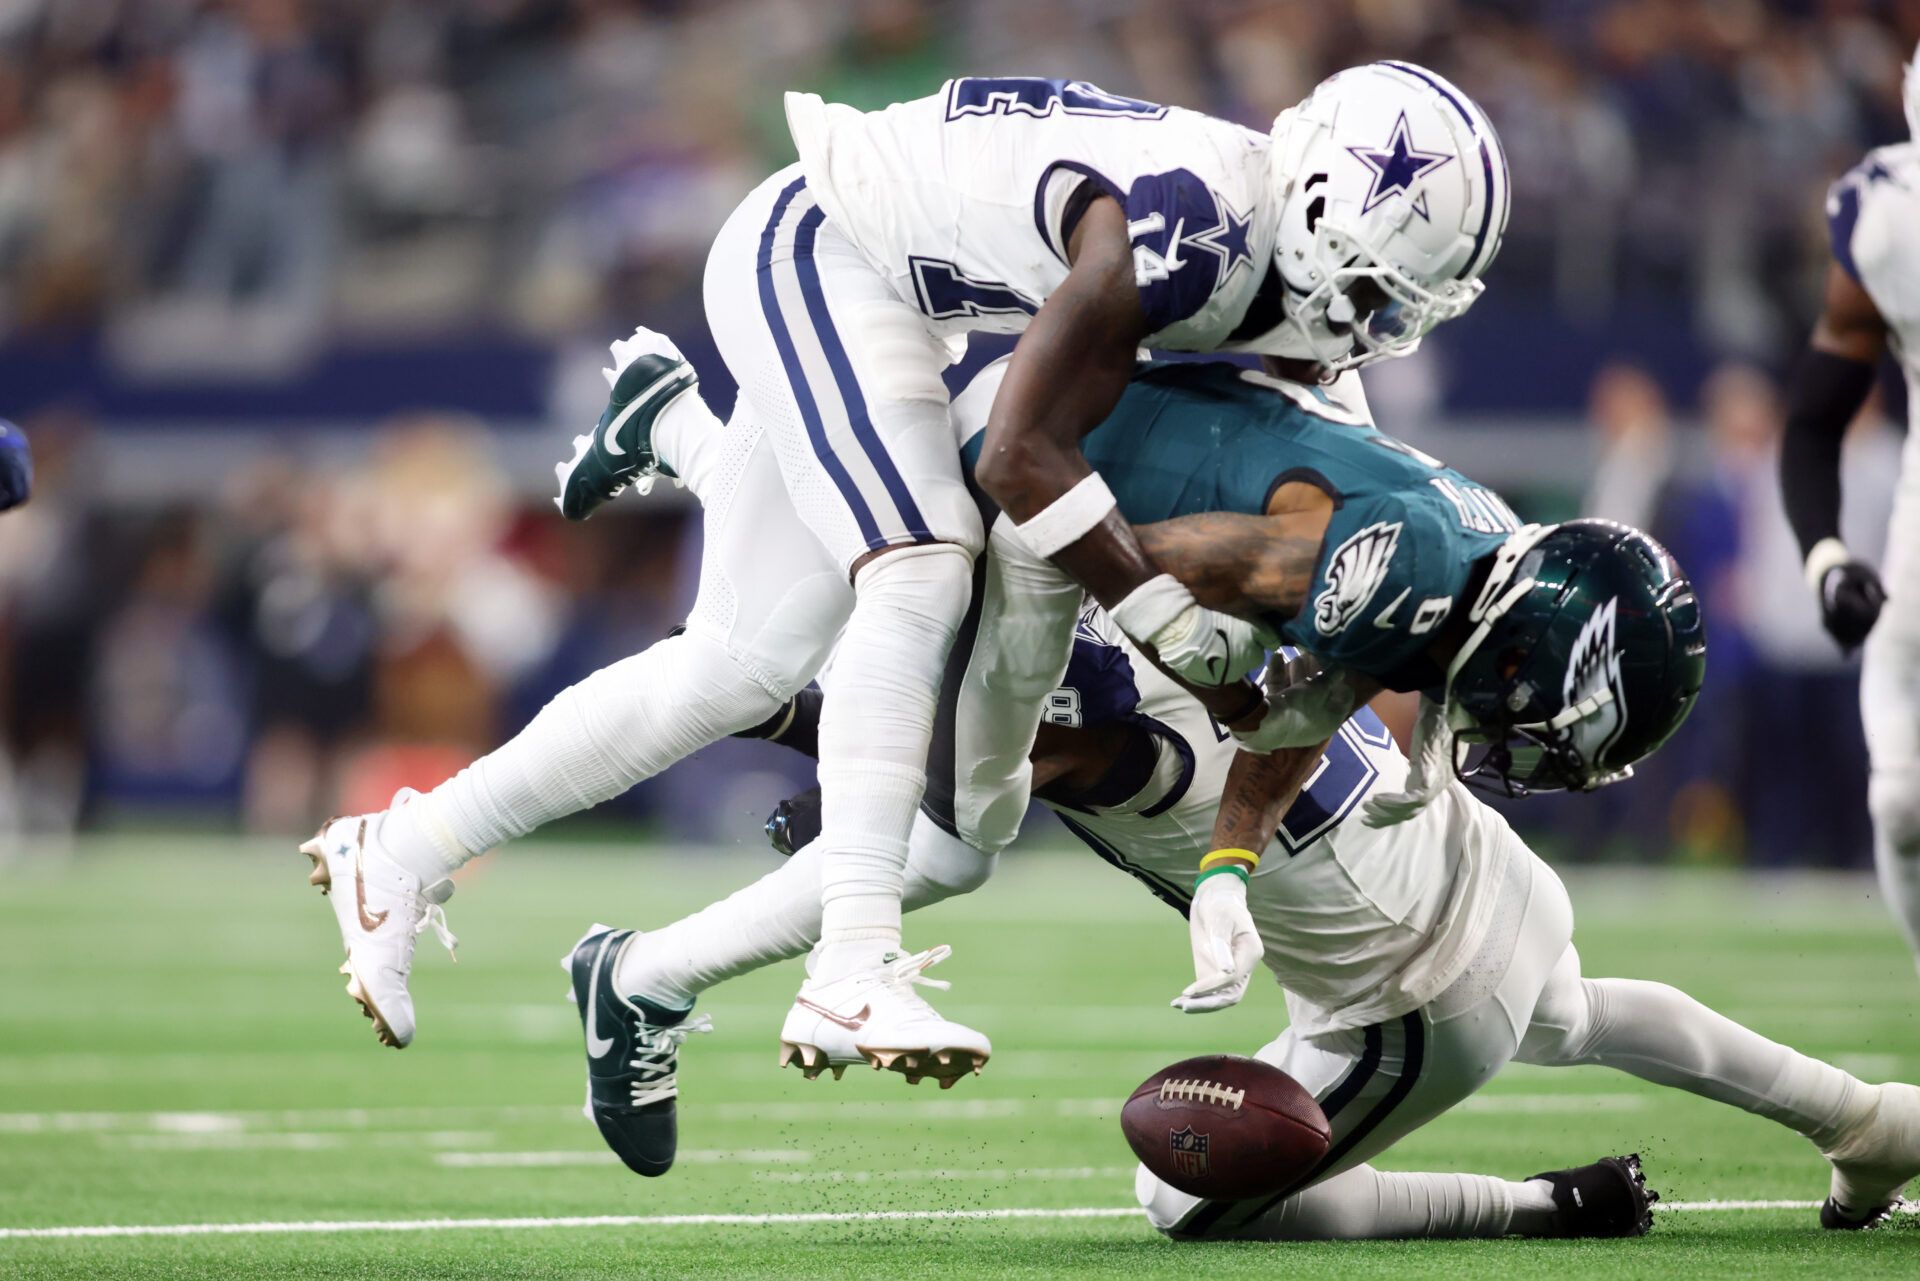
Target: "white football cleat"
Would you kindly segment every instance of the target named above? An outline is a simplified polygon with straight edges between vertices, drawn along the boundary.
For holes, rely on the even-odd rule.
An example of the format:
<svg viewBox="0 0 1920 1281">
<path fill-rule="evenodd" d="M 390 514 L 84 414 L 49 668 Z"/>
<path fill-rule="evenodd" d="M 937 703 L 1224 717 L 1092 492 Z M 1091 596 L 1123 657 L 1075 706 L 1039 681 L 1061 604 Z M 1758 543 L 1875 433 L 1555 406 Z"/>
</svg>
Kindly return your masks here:
<svg viewBox="0 0 1920 1281">
<path fill-rule="evenodd" d="M 837 1080 L 849 1065 L 860 1063 L 904 1074 L 911 1085 L 932 1076 L 945 1090 L 969 1072 L 978 1074 L 992 1054 L 986 1035 L 940 1016 L 915 990 L 916 985 L 947 989 L 948 982 L 926 978 L 921 971 L 949 957 L 952 949 L 943 945 L 913 955 L 890 952 L 879 965 L 826 983 L 810 979 L 800 989 L 782 1027 L 778 1065 L 798 1065 L 809 1080 L 829 1070 Z"/>
<path fill-rule="evenodd" d="M 453 893 L 453 882 L 445 878 L 428 886 L 389 857 L 377 838 L 382 814 L 330 819 L 312 839 L 299 847 L 314 863 L 309 881 L 330 897 L 347 956 L 339 971 L 349 976 L 346 989 L 371 1021 L 381 1044 L 404 1049 L 415 1035 L 414 1009 L 408 981 L 418 936 L 431 927 L 451 954 L 458 945 L 441 906 Z M 414 795 L 405 789 L 395 797 L 396 806 Z"/>
<path fill-rule="evenodd" d="M 1823 1152 L 1833 1167 L 1829 1198 L 1821 1208 L 1821 1222 L 1824 1227 L 1841 1229 L 1873 1227 L 1895 1207 L 1906 1184 L 1920 1174 L 1920 1087 L 1901 1083 L 1888 1083 L 1871 1087 L 1877 1094 L 1871 1108 L 1834 1146 Z"/>
</svg>

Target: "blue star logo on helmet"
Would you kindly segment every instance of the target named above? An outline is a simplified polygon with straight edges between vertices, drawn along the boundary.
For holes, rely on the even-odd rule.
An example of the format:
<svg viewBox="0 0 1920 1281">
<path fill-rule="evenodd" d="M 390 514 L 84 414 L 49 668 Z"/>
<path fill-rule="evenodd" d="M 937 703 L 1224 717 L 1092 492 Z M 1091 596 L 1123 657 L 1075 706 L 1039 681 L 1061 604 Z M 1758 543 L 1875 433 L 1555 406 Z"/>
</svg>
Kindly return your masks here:
<svg viewBox="0 0 1920 1281">
<path fill-rule="evenodd" d="M 1415 194 L 1414 186 L 1428 174 L 1455 158 L 1450 153 L 1423 151 L 1414 146 L 1406 114 L 1403 110 L 1398 117 L 1389 139 L 1383 147 L 1347 146 L 1347 150 L 1373 172 L 1373 182 L 1362 208 L 1363 214 L 1371 211 L 1391 195 L 1398 193 L 1408 197 L 1414 210 L 1424 219 L 1429 218 L 1424 190 Z"/>
</svg>

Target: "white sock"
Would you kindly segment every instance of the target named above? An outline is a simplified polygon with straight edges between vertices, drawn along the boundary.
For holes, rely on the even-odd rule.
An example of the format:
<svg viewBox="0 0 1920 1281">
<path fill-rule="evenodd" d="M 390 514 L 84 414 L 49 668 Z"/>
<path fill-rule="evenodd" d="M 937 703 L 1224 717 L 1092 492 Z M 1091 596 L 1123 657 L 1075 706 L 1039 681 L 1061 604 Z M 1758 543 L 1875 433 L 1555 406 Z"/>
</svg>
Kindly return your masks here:
<svg viewBox="0 0 1920 1281">
<path fill-rule="evenodd" d="M 1512 1213 L 1509 1230 L 1512 1234 L 1526 1236 L 1541 1236 L 1550 1232 L 1557 1208 L 1553 1195 L 1553 1184 L 1543 1179 L 1530 1179 L 1524 1182 L 1508 1184 L 1512 1201 Z"/>
<path fill-rule="evenodd" d="M 822 952 L 816 974 L 826 982 L 877 962 L 883 953 L 900 948 L 900 899 L 910 831 L 925 785 L 925 762 L 940 684 L 949 650 L 971 595 L 971 558 L 957 546 L 936 544 L 890 551 L 862 569 L 856 580 L 856 603 L 834 658 L 819 734 L 822 811 L 821 854 Z"/>
<path fill-rule="evenodd" d="M 703 504 L 707 499 L 713 479 L 713 469 L 720 453 L 722 434 L 727 429 L 713 413 L 696 385 L 692 391 L 678 396 L 657 419 L 652 430 L 651 443 L 657 460 L 675 475 Z"/>
<path fill-rule="evenodd" d="M 645 996 L 667 1005 L 683 1006 L 717 983 L 807 951 L 818 941 L 821 919 L 819 850 L 811 844 L 777 869 L 718 903 L 637 938 L 622 955 L 616 977 L 624 994 Z M 914 825 L 902 905 L 909 912 L 978 887 L 991 875 L 996 858 L 973 850 L 920 815 Z"/>
<path fill-rule="evenodd" d="M 810 845 L 777 869 L 710 906 L 636 938 L 621 955 L 615 975 L 621 994 L 643 996 L 671 1006 L 686 1006 L 710 986 L 808 951 L 818 938 L 820 921 L 820 858 Z"/>
<path fill-rule="evenodd" d="M 1523 1061 L 1553 1065 L 1597 1064 L 1613 1067 L 1657 1084 L 1681 1089 L 1775 1120 L 1827 1149 L 1872 1101 L 1872 1089 L 1836 1067 L 1801 1054 L 1736 1023 L 1667 984 L 1625 979 L 1578 979 L 1567 985 L 1564 970 L 1557 970 L 1517 1056 Z"/>
<path fill-rule="evenodd" d="M 1514 1231 L 1515 1196 L 1522 1185 L 1476 1174 L 1388 1173 L 1362 1163 L 1286 1199 L 1265 1215 L 1220 1236 L 1229 1239 L 1279 1241 L 1501 1237 Z M 1175 1226 L 1202 1203 L 1170 1188 L 1142 1172 L 1135 1189 L 1153 1225 L 1164 1231 Z"/>
<path fill-rule="evenodd" d="M 690 633 L 660 641 L 644 652 L 604 668 L 554 698 L 520 733 L 434 790 L 386 813 L 380 835 L 394 860 L 429 882 L 439 879 L 480 853 L 552 820 L 597 805 L 728 734 L 768 718 L 780 704 L 713 643 Z"/>
</svg>

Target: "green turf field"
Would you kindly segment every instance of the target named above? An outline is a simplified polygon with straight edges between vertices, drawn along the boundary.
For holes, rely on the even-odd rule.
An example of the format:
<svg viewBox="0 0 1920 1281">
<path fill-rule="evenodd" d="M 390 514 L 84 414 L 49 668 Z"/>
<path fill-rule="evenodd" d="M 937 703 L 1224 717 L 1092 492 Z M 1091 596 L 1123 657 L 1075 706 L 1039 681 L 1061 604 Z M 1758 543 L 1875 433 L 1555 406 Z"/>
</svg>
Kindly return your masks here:
<svg viewBox="0 0 1920 1281">
<path fill-rule="evenodd" d="M 944 1093 L 867 1072 L 810 1083 L 774 1068 L 775 1036 L 798 966 L 753 976 L 705 1002 L 718 1027 L 683 1058 L 682 1163 L 664 1180 L 641 1181 L 614 1164 L 580 1114 L 579 1032 L 556 961 L 590 920 L 658 923 L 767 867 L 772 856 L 598 852 L 525 844 L 481 867 L 449 907 L 464 946 L 457 966 L 427 939 L 416 974 L 420 1039 L 402 1054 L 380 1048 L 340 987 L 337 934 L 292 848 L 164 839 L 92 844 L 72 861 L 25 859 L 0 869 L 0 1228 L 372 1221 L 357 1230 L 0 1238 L 0 1276 L 146 1277 L 1193 1276 L 1920 1277 L 1920 1224 L 1850 1238 L 1820 1232 L 1809 1209 L 1680 1209 L 1661 1214 L 1651 1237 L 1627 1242 L 1201 1246 L 1164 1243 L 1131 1213 L 1131 1161 L 1115 1121 L 1120 1100 L 1165 1061 L 1206 1050 L 1253 1051 L 1284 1019 L 1277 990 L 1260 989 L 1237 1011 L 1195 1018 L 1165 1008 L 1189 968 L 1183 923 L 1126 880 L 1084 854 L 1017 855 L 985 892 L 921 916 L 910 938 L 955 945 L 943 1010 L 991 1031 L 997 1054 L 986 1075 Z M 1764 1031 L 1875 1079 L 1920 1077 L 1920 987 L 1866 880 L 1646 873 L 1572 878 L 1586 972 L 1666 978 Z M 1811 1201 L 1824 1194 L 1824 1165 L 1803 1141 L 1753 1118 L 1604 1072 L 1514 1068 L 1478 1099 L 1388 1153 L 1387 1168 L 1472 1169 L 1515 1177 L 1628 1149 L 1645 1153 L 1650 1182 L 1670 1201 Z M 584 1224 L 524 1222 L 597 1216 L 643 1220 Z"/>
</svg>

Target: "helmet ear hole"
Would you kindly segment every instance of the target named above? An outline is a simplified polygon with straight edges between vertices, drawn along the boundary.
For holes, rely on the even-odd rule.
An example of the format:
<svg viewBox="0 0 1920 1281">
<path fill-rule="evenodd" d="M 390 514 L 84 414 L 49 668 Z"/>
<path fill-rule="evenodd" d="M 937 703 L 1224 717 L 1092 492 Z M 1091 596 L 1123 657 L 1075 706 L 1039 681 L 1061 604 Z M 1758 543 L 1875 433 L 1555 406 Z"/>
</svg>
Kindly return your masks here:
<svg viewBox="0 0 1920 1281">
<path fill-rule="evenodd" d="M 1324 196 L 1316 196 L 1309 204 L 1305 212 L 1305 219 L 1307 231 L 1312 234 L 1316 229 L 1318 221 L 1324 212 L 1326 203 Z"/>
</svg>

